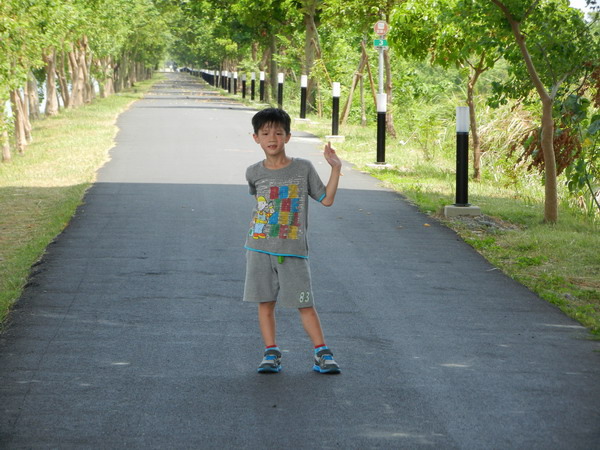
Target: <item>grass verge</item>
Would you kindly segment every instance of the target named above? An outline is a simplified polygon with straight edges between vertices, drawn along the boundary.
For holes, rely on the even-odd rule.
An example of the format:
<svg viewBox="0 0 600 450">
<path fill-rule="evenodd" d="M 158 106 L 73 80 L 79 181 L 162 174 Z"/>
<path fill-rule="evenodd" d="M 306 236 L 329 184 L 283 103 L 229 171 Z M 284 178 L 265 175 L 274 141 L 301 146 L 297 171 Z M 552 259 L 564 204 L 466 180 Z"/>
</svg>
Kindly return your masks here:
<svg viewBox="0 0 600 450">
<path fill-rule="evenodd" d="M 376 133 L 374 129 L 355 126 L 343 126 L 339 134 L 347 136 L 346 141 L 335 145 L 341 157 L 381 180 L 387 186 L 399 192 L 423 211 L 433 216 L 450 227 L 498 268 L 548 301 L 556 305 L 565 313 L 590 329 L 600 339 L 600 225 L 564 204 L 560 208 L 558 224 L 553 225 L 543 224 L 543 188 L 537 179 L 524 182 L 496 174 L 485 176 L 481 182 L 469 182 L 469 201 L 480 207 L 484 215 L 475 219 L 463 218 L 448 220 L 442 214 L 443 206 L 453 204 L 455 195 L 455 172 L 453 159 L 440 153 L 434 157 L 393 139 L 386 146 L 386 161 L 393 167 L 384 170 L 367 167 L 376 159 Z M 296 128 L 313 133 L 322 138 L 331 133 L 330 123 L 312 118 L 310 124 L 297 124 Z"/>
<path fill-rule="evenodd" d="M 66 227 L 87 190 L 93 182 L 97 171 L 108 159 L 108 152 L 113 146 L 117 132 L 116 119 L 134 101 L 142 97 L 158 79 L 158 75 L 151 80 L 139 83 L 132 89 L 105 99 L 99 99 L 84 107 L 72 110 L 63 110 L 59 115 L 34 122 L 32 134 L 35 140 L 27 148 L 25 155 L 14 155 L 11 162 L 0 164 L 0 324 L 4 321 L 12 304 L 18 299 L 26 283 L 31 267 L 40 259 L 49 243 Z"/>
</svg>

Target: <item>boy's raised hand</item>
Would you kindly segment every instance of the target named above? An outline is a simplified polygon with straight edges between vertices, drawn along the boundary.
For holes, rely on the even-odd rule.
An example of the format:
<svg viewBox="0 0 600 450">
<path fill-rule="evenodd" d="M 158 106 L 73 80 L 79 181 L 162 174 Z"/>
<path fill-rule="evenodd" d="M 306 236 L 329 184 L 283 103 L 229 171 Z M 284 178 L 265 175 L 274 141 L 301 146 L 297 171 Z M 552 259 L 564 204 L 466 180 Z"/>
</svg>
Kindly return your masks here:
<svg viewBox="0 0 600 450">
<path fill-rule="evenodd" d="M 332 168 L 341 168 L 342 164 L 341 161 L 337 155 L 334 148 L 332 147 L 330 142 L 329 142 L 325 145 L 324 150 L 324 156 L 325 158 Z"/>
</svg>

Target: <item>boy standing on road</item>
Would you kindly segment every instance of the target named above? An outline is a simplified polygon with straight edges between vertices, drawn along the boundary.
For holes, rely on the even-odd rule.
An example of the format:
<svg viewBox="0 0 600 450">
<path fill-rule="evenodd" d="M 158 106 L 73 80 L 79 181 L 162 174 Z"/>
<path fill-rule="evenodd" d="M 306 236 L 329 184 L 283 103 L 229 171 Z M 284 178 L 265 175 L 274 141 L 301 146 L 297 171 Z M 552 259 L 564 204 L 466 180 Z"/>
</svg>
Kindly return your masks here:
<svg viewBox="0 0 600 450">
<path fill-rule="evenodd" d="M 307 160 L 289 157 L 284 149 L 291 137 L 290 129 L 291 119 L 285 111 L 275 108 L 268 108 L 257 113 L 252 120 L 254 141 L 261 146 L 267 158 L 247 168 L 246 175 L 250 192 L 257 200 L 246 242 L 247 260 L 244 301 L 258 303 L 259 326 L 265 346 L 264 357 L 258 369 L 260 373 L 279 372 L 281 368 L 281 353 L 276 343 L 275 303 L 298 308 L 303 326 L 315 348 L 313 370 L 322 373 L 339 373 L 340 369 L 325 342 L 318 314 L 314 305 L 308 258 L 307 236 L 308 198 L 312 198 L 325 206 L 333 205 L 341 170 L 341 162 L 328 142 L 323 155 L 331 167 L 331 175 L 325 187 L 312 164 Z"/>
</svg>

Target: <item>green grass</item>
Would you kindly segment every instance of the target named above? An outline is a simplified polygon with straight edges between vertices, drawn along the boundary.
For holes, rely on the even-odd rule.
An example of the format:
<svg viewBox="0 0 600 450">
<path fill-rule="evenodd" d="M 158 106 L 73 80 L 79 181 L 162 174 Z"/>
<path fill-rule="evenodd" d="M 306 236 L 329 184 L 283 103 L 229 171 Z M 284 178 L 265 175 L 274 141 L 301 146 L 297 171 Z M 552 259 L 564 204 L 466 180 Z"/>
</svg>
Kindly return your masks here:
<svg viewBox="0 0 600 450">
<path fill-rule="evenodd" d="M 116 118 L 156 82 L 156 79 L 138 83 L 134 89 L 103 99 L 99 99 L 84 107 L 72 110 L 63 110 L 59 115 L 34 122 L 33 136 L 34 140 L 27 148 L 24 155 L 13 154 L 12 162 L 0 163 L 0 253 L 0 322 L 4 320 L 11 306 L 20 295 L 29 275 L 30 269 L 41 257 L 49 243 L 66 227 L 87 190 L 95 178 L 97 169 L 108 160 L 108 152 L 113 146 L 117 131 Z"/>
<path fill-rule="evenodd" d="M 366 166 L 376 160 L 376 145 L 375 130 L 354 125 L 342 126 L 339 133 L 346 136 L 346 141 L 335 145 L 340 156 L 383 181 L 385 185 L 403 194 L 410 202 L 455 230 L 471 245 L 497 267 L 553 304 L 600 336 L 600 227 L 598 223 L 562 202 L 558 223 L 554 225 L 543 224 L 543 189 L 538 175 L 521 172 L 509 175 L 501 168 L 485 167 L 482 182 L 469 182 L 469 202 L 480 207 L 484 216 L 476 220 L 462 218 L 450 220 L 443 217 L 443 206 L 455 203 L 454 149 L 425 152 L 416 145 L 388 138 L 386 145 L 386 162 L 393 167 L 386 169 L 374 169 Z M 312 124 L 298 124 L 296 128 L 311 132 L 323 138 L 330 133 L 330 121 L 311 118 Z"/>
</svg>

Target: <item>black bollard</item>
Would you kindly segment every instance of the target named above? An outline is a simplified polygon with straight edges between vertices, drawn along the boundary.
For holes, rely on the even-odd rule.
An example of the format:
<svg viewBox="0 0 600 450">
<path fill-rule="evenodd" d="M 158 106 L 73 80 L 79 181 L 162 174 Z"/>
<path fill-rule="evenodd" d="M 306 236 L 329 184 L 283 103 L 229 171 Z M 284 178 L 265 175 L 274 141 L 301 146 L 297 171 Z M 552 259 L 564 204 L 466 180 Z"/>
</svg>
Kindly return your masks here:
<svg viewBox="0 0 600 450">
<path fill-rule="evenodd" d="M 456 143 L 457 148 L 456 161 L 456 202 L 453 206 L 470 206 L 468 199 L 468 157 L 469 127 L 469 107 L 456 107 Z"/>
<path fill-rule="evenodd" d="M 387 94 L 383 93 L 377 95 L 377 164 L 385 164 L 385 151 L 386 129 L 387 98 Z"/>
<path fill-rule="evenodd" d="M 265 72 L 261 70 L 260 75 L 259 85 L 260 95 L 260 101 L 263 102 L 265 98 Z"/>
<path fill-rule="evenodd" d="M 300 114 L 300 118 L 305 120 L 306 116 L 306 110 L 307 94 L 308 80 L 308 76 L 306 75 L 301 75 L 301 95 Z"/>
<path fill-rule="evenodd" d="M 278 106 L 281 110 L 283 107 L 283 92 L 284 78 L 284 74 L 279 72 L 278 77 Z"/>
<path fill-rule="evenodd" d="M 341 87 L 339 82 L 333 82 L 333 93 L 332 116 L 332 135 L 337 136 L 339 133 L 339 105 L 340 101 Z"/>
</svg>

